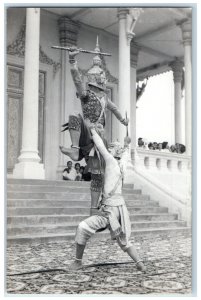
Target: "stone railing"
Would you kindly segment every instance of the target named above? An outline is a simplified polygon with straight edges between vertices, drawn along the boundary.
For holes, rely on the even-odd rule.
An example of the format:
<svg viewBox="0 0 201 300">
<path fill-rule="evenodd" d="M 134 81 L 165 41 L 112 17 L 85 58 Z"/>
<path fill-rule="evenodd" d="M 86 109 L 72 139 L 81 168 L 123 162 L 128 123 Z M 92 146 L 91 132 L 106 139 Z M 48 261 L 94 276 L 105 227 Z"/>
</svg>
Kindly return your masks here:
<svg viewBox="0 0 201 300">
<path fill-rule="evenodd" d="M 146 150 L 137 148 L 135 152 L 135 158 L 133 168 L 133 175 L 129 174 L 129 178 L 133 178 L 133 182 L 136 188 L 140 188 L 145 194 L 149 194 L 151 198 L 158 201 L 160 205 L 168 207 L 170 212 L 174 213 L 178 213 L 180 220 L 186 220 L 188 224 L 191 224 L 191 197 L 192 193 L 191 184 L 191 157 L 184 154 L 180 154 L 168 152 L 164 152 L 155 150 Z"/>
<path fill-rule="evenodd" d="M 155 150 L 146 150 L 138 148 L 137 149 L 135 157 L 135 164 L 136 166 L 144 169 L 151 172 L 153 171 L 164 172 L 178 172 L 182 173 L 183 172 L 190 171 L 191 169 L 191 161 L 190 157 L 185 155 L 186 154 L 180 154 Z"/>
</svg>

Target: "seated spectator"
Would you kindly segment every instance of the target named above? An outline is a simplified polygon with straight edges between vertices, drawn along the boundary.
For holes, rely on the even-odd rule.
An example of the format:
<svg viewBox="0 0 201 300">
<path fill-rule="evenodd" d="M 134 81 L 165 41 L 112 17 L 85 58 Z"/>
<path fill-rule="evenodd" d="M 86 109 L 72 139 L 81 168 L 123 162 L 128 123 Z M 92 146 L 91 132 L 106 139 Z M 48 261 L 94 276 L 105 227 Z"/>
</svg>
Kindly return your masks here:
<svg viewBox="0 0 201 300">
<path fill-rule="evenodd" d="M 180 153 L 182 154 L 186 151 L 186 147 L 182 144 L 180 144 Z"/>
<path fill-rule="evenodd" d="M 143 143 L 144 143 L 143 147 L 145 150 L 149 150 L 148 145 L 148 141 L 145 139 L 143 139 Z"/>
<path fill-rule="evenodd" d="M 75 175 L 76 173 L 75 177 L 75 181 L 81 181 L 82 179 L 82 175 L 80 171 L 80 165 L 81 164 L 77 163 L 75 165 Z"/>
<path fill-rule="evenodd" d="M 176 152 L 179 153 L 180 153 L 180 145 L 181 144 L 177 143 L 175 145 Z"/>
<path fill-rule="evenodd" d="M 67 169 L 66 167 L 63 171 L 63 180 L 71 180 L 71 181 L 75 180 L 75 178 L 76 174 L 74 169 L 72 167 L 72 161 L 68 161 L 67 164 Z"/>
<path fill-rule="evenodd" d="M 175 153 L 177 152 L 176 147 L 175 145 L 171 145 L 170 148 L 170 152 Z"/>
<path fill-rule="evenodd" d="M 144 146 L 144 142 L 142 138 L 138 138 L 138 145 L 139 147 L 143 147 Z"/>
<path fill-rule="evenodd" d="M 167 152 L 171 151 L 170 150 L 169 147 L 168 142 L 164 141 L 162 144 L 162 151 Z"/>
<path fill-rule="evenodd" d="M 150 142 L 148 145 L 149 150 L 153 150 L 153 143 Z"/>
<path fill-rule="evenodd" d="M 158 143 L 158 150 L 161 151 L 162 149 L 162 143 Z"/>
<path fill-rule="evenodd" d="M 157 142 L 153 142 L 153 150 L 157 150 L 158 148 L 158 143 Z"/>
<path fill-rule="evenodd" d="M 85 169 L 85 167 L 81 166 L 80 168 L 80 172 L 82 175 L 82 181 L 91 181 L 91 173 L 90 172 L 86 172 Z"/>
</svg>

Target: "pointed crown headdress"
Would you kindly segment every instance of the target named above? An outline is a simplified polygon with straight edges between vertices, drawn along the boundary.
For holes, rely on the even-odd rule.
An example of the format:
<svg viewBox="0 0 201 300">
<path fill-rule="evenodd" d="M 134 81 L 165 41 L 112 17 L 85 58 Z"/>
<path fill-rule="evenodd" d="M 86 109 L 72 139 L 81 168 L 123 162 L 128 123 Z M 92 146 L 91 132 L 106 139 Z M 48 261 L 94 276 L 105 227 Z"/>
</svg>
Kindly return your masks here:
<svg viewBox="0 0 201 300">
<path fill-rule="evenodd" d="M 93 63 L 92 67 L 88 70 L 87 75 L 87 80 L 88 85 L 94 86 L 102 90 L 105 90 L 106 88 L 106 75 L 104 71 L 101 67 L 102 66 L 102 62 L 99 54 L 97 52 L 97 54 L 93 59 Z M 98 41 L 98 36 L 97 39 L 95 51 L 100 52 L 99 42 Z"/>
</svg>

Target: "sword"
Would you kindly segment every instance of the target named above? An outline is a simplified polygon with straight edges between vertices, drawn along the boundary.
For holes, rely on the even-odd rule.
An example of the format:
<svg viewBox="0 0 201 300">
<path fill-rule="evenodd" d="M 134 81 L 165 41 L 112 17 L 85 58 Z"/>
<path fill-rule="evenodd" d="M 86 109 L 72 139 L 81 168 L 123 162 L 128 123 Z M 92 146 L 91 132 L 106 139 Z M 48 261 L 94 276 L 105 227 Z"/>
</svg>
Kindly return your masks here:
<svg viewBox="0 0 201 300">
<path fill-rule="evenodd" d="M 51 46 L 51 48 L 55 49 L 59 49 L 69 51 L 74 51 L 79 50 L 77 51 L 85 53 L 96 54 L 106 56 L 113 56 L 109 53 L 105 53 L 98 51 L 85 50 L 81 48 L 77 48 L 77 49 L 72 47 L 68 47 L 56 46 Z"/>
<path fill-rule="evenodd" d="M 128 138 L 128 125 L 126 125 L 126 135 Z M 126 112 L 126 121 L 127 119 L 127 110 Z"/>
</svg>

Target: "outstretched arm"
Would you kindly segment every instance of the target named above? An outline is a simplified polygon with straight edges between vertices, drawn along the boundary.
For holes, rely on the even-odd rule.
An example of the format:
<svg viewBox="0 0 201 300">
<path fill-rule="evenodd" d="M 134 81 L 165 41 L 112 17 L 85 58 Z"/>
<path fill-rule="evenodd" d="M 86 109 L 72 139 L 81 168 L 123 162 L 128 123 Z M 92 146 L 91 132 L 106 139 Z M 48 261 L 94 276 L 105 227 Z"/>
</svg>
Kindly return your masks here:
<svg viewBox="0 0 201 300">
<path fill-rule="evenodd" d="M 107 107 L 116 117 L 123 125 L 127 126 L 129 121 L 128 119 L 123 118 L 118 108 L 113 102 L 108 99 L 107 102 Z"/>
</svg>

